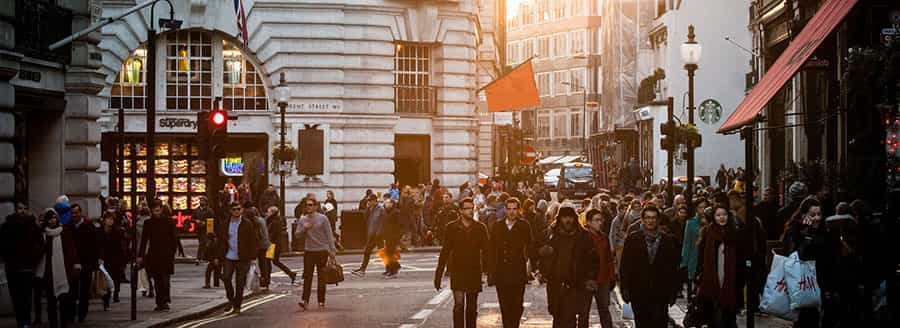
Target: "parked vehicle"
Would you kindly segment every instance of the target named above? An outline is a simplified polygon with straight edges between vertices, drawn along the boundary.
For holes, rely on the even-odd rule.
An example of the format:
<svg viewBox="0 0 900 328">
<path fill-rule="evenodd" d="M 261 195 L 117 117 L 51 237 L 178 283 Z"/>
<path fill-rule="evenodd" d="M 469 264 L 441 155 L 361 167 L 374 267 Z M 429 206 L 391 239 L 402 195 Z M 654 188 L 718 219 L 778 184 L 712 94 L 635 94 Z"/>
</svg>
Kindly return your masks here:
<svg viewBox="0 0 900 328">
<path fill-rule="evenodd" d="M 558 186 L 558 192 L 570 199 L 582 199 L 586 197 L 591 197 L 596 191 L 594 180 L 594 174 L 592 166 L 586 163 L 575 162 L 563 164 L 560 171 Z"/>
<path fill-rule="evenodd" d="M 554 168 L 544 173 L 544 186 L 549 189 L 555 190 L 559 181 L 560 172 L 560 168 Z"/>
</svg>

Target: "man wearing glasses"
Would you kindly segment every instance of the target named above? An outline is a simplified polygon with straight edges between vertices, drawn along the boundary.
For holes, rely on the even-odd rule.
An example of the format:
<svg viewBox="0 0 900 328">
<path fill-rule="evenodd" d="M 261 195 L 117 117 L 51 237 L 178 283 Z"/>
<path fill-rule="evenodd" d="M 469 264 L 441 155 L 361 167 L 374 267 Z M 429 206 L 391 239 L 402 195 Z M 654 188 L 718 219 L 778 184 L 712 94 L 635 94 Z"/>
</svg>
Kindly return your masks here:
<svg viewBox="0 0 900 328">
<path fill-rule="evenodd" d="M 488 285 L 496 285 L 498 299 L 502 316 L 503 328 L 518 327 L 523 311 L 523 299 L 529 273 L 526 265 L 528 256 L 536 259 L 533 249 L 532 232 L 529 222 L 520 219 L 520 202 L 518 198 L 513 197 L 506 200 L 506 214 L 504 220 L 496 223 L 491 227 L 489 254 L 490 271 L 488 277 Z"/>
<path fill-rule="evenodd" d="M 297 304 L 302 310 L 306 310 L 311 293 L 313 270 L 317 272 L 317 299 L 320 310 L 324 308 L 325 304 L 326 283 L 323 271 L 329 258 L 335 256 L 336 252 L 334 237 L 330 222 L 326 216 L 318 212 L 318 203 L 313 199 L 305 199 L 302 204 L 304 205 L 303 214 L 299 220 L 296 236 L 305 235 L 302 300 Z"/>
<path fill-rule="evenodd" d="M 216 233 L 219 243 L 219 253 L 215 262 L 217 267 L 220 261 L 224 261 L 224 283 L 227 298 L 231 303 L 230 309 L 226 309 L 227 313 L 236 315 L 241 313 L 241 307 L 246 282 L 251 260 L 257 257 L 257 228 L 251 218 L 242 217 L 243 208 L 239 203 L 233 202 L 230 206 L 229 220 L 216 227 Z"/>
<path fill-rule="evenodd" d="M 460 201 L 460 217 L 447 225 L 437 268 L 434 278 L 434 287 L 440 291 L 445 267 L 449 266 L 453 268 L 450 274 L 454 300 L 453 315 L 454 328 L 475 328 L 478 306 L 477 298 L 482 289 L 481 275 L 487 267 L 487 255 L 489 244 L 487 227 L 482 223 L 474 221 L 474 200 L 468 197 Z"/>
</svg>

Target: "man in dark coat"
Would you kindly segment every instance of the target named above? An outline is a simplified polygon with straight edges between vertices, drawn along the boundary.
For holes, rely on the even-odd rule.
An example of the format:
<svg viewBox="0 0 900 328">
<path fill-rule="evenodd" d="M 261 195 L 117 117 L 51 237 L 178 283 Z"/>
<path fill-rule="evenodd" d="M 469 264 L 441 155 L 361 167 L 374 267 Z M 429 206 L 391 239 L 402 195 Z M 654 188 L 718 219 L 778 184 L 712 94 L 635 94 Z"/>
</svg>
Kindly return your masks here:
<svg viewBox="0 0 900 328">
<path fill-rule="evenodd" d="M 529 273 L 526 265 L 528 257 L 532 257 L 533 244 L 531 226 L 527 221 L 520 219 L 520 206 L 518 198 L 513 197 L 506 201 L 506 215 L 505 220 L 494 224 L 490 234 L 488 286 L 495 284 L 504 328 L 518 328 L 524 308 L 523 303 L 524 293 Z"/>
<path fill-rule="evenodd" d="M 369 263 L 372 251 L 383 246 L 384 238 L 384 223 L 387 215 L 383 206 L 378 203 L 377 195 L 369 195 L 368 208 L 366 212 L 367 234 L 366 245 L 363 252 L 363 259 L 358 269 L 351 271 L 352 274 L 359 276 L 364 276 Z"/>
<path fill-rule="evenodd" d="M 207 230 L 207 219 L 213 219 L 214 225 L 215 227 L 215 222 L 218 221 L 215 212 L 209 208 L 207 197 L 201 197 L 199 201 L 199 206 L 194 213 L 193 218 L 195 225 L 195 232 L 197 235 L 199 244 L 197 256 L 197 261 L 198 261 L 209 256 L 207 254 L 203 254 L 205 248 L 201 246 L 207 244 L 206 239 L 208 231 Z"/>
<path fill-rule="evenodd" d="M 155 288 L 156 306 L 155 311 L 169 311 L 170 295 L 170 279 L 174 271 L 174 262 L 177 245 L 176 227 L 174 221 L 163 214 L 162 202 L 157 199 L 150 202 L 151 218 L 144 223 L 137 261 L 138 265 L 144 265 L 148 273 L 153 280 Z"/>
<path fill-rule="evenodd" d="M 578 295 L 586 291 L 593 291 L 597 289 L 598 285 L 595 279 L 599 271 L 599 260 L 595 250 L 593 240 L 588 232 L 577 223 L 577 214 L 574 208 L 570 206 L 564 206 L 559 209 L 555 223 L 548 229 L 543 246 L 539 249 L 539 253 L 542 258 L 541 269 L 541 274 L 547 281 L 547 294 L 548 310 L 553 317 L 553 327 L 575 327 L 577 315 L 581 307 Z"/>
<path fill-rule="evenodd" d="M 287 226 L 285 218 L 279 215 L 278 206 L 272 206 L 268 208 L 266 219 L 270 242 L 275 244 L 274 256 L 271 263 L 279 268 L 290 278 L 292 284 L 295 282 L 296 274 L 280 260 L 281 253 L 288 249 L 288 237 Z"/>
<path fill-rule="evenodd" d="M 240 314 L 246 280 L 250 265 L 250 261 L 257 258 L 258 232 L 254 218 L 246 218 L 242 216 L 243 212 L 242 206 L 237 202 L 230 204 L 230 219 L 216 227 L 216 236 L 218 236 L 219 245 L 216 263 L 224 262 L 224 283 L 226 291 L 226 296 L 231 303 L 231 307 L 225 310 L 231 314 Z"/>
<path fill-rule="evenodd" d="M 280 201 L 281 203 L 280 197 L 275 190 L 274 186 L 270 184 L 263 192 L 259 199 L 258 205 L 260 209 L 265 210 L 272 206 L 276 206 L 276 207 L 280 206 Z"/>
<path fill-rule="evenodd" d="M 661 231 L 657 222 L 660 215 L 659 209 L 653 205 L 647 205 L 641 211 L 641 226 L 626 237 L 622 256 L 620 272 L 622 296 L 625 302 L 631 303 L 633 308 L 637 327 L 665 328 L 668 323 L 668 306 L 673 305 L 679 288 L 678 271 L 680 250 L 674 237 Z"/>
<path fill-rule="evenodd" d="M 68 314 L 73 315 L 77 314 L 79 322 L 83 322 L 88 314 L 91 292 L 91 283 L 93 275 L 98 268 L 100 259 L 102 256 L 102 247 L 100 247 L 100 240 L 101 236 L 98 230 L 82 213 L 82 208 L 77 204 L 73 204 L 71 207 L 72 218 L 69 224 L 74 234 L 75 243 L 82 269 L 77 280 L 69 282 L 70 290 L 67 307 L 69 308 Z M 65 318 L 71 322 L 75 318 Z"/>
<path fill-rule="evenodd" d="M 450 275 L 454 300 L 453 315 L 453 328 L 475 328 L 478 306 L 478 294 L 482 291 L 481 278 L 482 273 L 488 268 L 487 259 L 489 244 L 488 230 L 484 224 L 474 221 L 474 201 L 470 198 L 466 198 L 460 201 L 460 218 L 449 223 L 445 228 L 446 233 L 434 278 L 434 287 L 440 291 L 445 268 L 449 265 L 453 268 Z"/>
<path fill-rule="evenodd" d="M 5 221 L 0 228 L 0 256 L 4 260 L 11 300 L 16 316 L 16 321 L 19 327 L 26 327 L 31 325 L 32 285 L 34 278 L 34 268 L 45 251 L 41 229 L 37 224 L 35 217 L 29 213 L 27 206 L 21 203 L 16 205 L 16 212 L 6 217 Z"/>
<path fill-rule="evenodd" d="M 766 187 L 763 193 L 761 201 L 754 205 L 753 214 L 761 219 L 764 224 L 764 227 L 767 233 L 767 240 L 779 240 L 783 230 L 784 222 L 779 222 L 777 214 L 778 210 L 778 204 L 772 187 Z"/>
</svg>

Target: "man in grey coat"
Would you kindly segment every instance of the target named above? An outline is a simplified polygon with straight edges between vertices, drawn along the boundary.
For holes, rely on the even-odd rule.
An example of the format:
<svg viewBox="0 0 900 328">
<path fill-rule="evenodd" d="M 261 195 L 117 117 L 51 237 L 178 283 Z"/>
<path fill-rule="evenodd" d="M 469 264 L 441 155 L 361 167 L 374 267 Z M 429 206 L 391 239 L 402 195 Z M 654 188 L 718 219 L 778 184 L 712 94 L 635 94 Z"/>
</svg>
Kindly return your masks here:
<svg viewBox="0 0 900 328">
<path fill-rule="evenodd" d="M 371 256 L 371 252 L 377 247 L 383 245 L 383 228 L 386 215 L 385 209 L 378 203 L 378 199 L 376 195 L 371 195 L 368 197 L 367 220 L 367 242 L 363 254 L 363 261 L 358 269 L 351 271 L 352 274 L 359 276 L 364 276 Z"/>
</svg>

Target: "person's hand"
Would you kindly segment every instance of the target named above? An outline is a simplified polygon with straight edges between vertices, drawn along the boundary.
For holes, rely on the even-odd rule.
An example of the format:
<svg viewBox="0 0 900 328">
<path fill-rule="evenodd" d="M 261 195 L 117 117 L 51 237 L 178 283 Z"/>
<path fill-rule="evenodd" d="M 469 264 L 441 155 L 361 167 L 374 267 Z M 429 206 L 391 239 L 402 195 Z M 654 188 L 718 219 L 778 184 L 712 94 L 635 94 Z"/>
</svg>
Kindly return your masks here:
<svg viewBox="0 0 900 328">
<path fill-rule="evenodd" d="M 136 259 L 136 263 L 138 266 L 142 266 L 143 264 L 143 257 L 137 257 Z"/>
<path fill-rule="evenodd" d="M 82 267 L 80 264 L 74 264 L 73 267 L 74 274 L 76 275 L 80 274 Z"/>
<path fill-rule="evenodd" d="M 439 291 L 442 289 L 441 286 L 441 279 L 440 277 L 436 277 L 434 280 L 434 286 L 437 291 Z"/>
<path fill-rule="evenodd" d="M 587 280 L 586 282 L 585 280 L 584 286 L 585 290 L 590 291 L 594 291 L 598 289 L 598 283 L 594 280 Z"/>
</svg>

